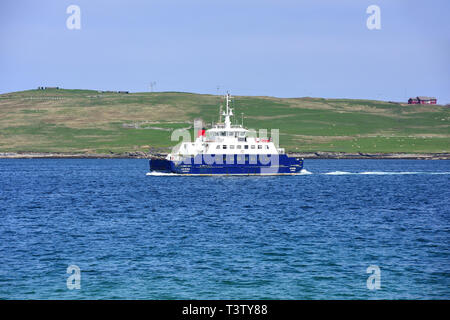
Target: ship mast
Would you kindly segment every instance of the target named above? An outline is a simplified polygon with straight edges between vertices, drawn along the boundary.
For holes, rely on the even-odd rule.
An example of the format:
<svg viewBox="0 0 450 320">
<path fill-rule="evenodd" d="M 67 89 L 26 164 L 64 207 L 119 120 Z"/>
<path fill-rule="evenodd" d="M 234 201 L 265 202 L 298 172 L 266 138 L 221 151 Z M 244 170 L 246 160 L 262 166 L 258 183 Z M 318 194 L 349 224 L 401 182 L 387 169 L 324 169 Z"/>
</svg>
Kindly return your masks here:
<svg viewBox="0 0 450 320">
<path fill-rule="evenodd" d="M 231 128 L 231 125 L 230 116 L 234 115 L 233 114 L 232 108 L 229 105 L 229 101 L 230 103 L 231 97 L 230 95 L 227 91 L 226 100 L 226 110 L 223 114 L 225 117 L 225 128 Z"/>
</svg>

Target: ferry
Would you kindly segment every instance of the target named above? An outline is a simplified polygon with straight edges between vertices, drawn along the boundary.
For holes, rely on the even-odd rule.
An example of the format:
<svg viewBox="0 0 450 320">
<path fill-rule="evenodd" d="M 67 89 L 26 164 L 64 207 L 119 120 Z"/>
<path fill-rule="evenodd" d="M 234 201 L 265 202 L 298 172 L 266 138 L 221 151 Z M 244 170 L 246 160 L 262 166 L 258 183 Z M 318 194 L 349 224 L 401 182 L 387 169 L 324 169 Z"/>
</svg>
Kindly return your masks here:
<svg viewBox="0 0 450 320">
<path fill-rule="evenodd" d="M 224 113 L 220 107 L 219 122 L 213 125 L 211 129 L 200 128 L 197 132 L 197 136 L 194 142 L 182 142 L 176 145 L 165 158 L 150 158 L 150 171 L 187 175 L 295 175 L 300 173 L 303 168 L 303 159 L 289 156 L 285 154 L 285 149 L 277 147 L 271 138 L 258 138 L 254 132 L 247 129 L 241 124 L 232 124 L 233 109 L 230 105 L 231 97 L 229 93 L 225 96 L 226 106 Z M 222 123 L 222 115 L 225 119 Z"/>
</svg>

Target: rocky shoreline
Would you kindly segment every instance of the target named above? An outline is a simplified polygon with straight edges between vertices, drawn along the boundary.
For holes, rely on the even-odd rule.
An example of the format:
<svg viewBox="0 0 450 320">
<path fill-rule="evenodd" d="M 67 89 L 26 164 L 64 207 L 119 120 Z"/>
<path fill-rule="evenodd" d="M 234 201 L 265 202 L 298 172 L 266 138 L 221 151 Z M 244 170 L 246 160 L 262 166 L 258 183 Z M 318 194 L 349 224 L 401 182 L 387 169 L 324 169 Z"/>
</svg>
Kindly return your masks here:
<svg viewBox="0 0 450 320">
<path fill-rule="evenodd" d="M 450 153 L 362 153 L 360 152 L 356 153 L 334 152 L 316 152 L 314 153 L 290 153 L 291 156 L 301 157 L 307 159 L 407 159 L 430 160 L 450 160 Z"/>
<path fill-rule="evenodd" d="M 289 153 L 290 156 L 299 157 L 306 159 L 408 159 L 431 160 L 450 160 L 450 153 L 356 153 L 334 152 L 309 152 L 307 153 Z M 61 158 L 88 159 L 94 159 L 98 158 L 107 159 L 112 159 L 116 158 L 129 159 L 133 158 L 140 159 L 159 158 L 167 155 L 163 153 L 147 153 L 138 151 L 139 152 L 98 154 L 88 153 L 45 153 L 23 152 L 0 152 L 0 158 L 15 159 L 48 158 L 61 159 Z"/>
</svg>

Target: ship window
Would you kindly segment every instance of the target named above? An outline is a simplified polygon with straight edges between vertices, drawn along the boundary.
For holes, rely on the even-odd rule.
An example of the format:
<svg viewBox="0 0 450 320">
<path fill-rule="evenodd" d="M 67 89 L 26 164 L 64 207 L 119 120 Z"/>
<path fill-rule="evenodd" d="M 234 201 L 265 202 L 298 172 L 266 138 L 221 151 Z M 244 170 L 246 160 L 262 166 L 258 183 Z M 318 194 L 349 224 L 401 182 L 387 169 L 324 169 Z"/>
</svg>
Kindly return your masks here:
<svg viewBox="0 0 450 320">
<path fill-rule="evenodd" d="M 248 149 L 248 145 L 244 145 L 244 149 Z"/>
<path fill-rule="evenodd" d="M 235 146 L 234 145 L 230 145 L 230 149 L 234 149 Z"/>
<path fill-rule="evenodd" d="M 216 149 L 220 149 L 220 145 L 217 145 Z"/>
<path fill-rule="evenodd" d="M 227 145 L 223 145 L 223 149 L 227 149 Z"/>
<path fill-rule="evenodd" d="M 228 132 L 228 136 L 233 136 L 235 134 L 232 132 Z"/>
<path fill-rule="evenodd" d="M 240 145 L 235 146 L 238 148 L 236 149 L 241 149 L 242 146 Z"/>
<path fill-rule="evenodd" d="M 251 149 L 255 149 L 255 145 L 251 145 Z"/>
<path fill-rule="evenodd" d="M 262 149 L 262 145 L 258 145 L 258 149 Z"/>
<path fill-rule="evenodd" d="M 243 137 L 245 136 L 245 132 L 240 132 L 240 136 Z"/>
<path fill-rule="evenodd" d="M 226 132 L 220 132 L 220 136 L 226 136 Z"/>
<path fill-rule="evenodd" d="M 266 145 L 266 149 L 269 149 L 269 145 Z"/>
</svg>

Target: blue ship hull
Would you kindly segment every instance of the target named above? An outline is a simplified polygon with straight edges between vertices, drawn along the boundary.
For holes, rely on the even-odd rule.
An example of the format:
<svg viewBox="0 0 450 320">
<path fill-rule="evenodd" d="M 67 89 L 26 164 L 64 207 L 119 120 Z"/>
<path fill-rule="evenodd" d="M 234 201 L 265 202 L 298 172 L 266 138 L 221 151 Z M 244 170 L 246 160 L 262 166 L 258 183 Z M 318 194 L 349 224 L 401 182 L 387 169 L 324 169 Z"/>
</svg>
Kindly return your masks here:
<svg viewBox="0 0 450 320">
<path fill-rule="evenodd" d="M 190 175 L 290 175 L 300 173 L 303 167 L 303 160 L 298 158 L 290 157 L 284 154 L 279 155 L 214 155 L 207 157 L 200 156 L 185 158 L 180 161 L 172 161 L 164 159 L 150 159 L 150 170 L 153 171 L 179 174 Z"/>
</svg>

